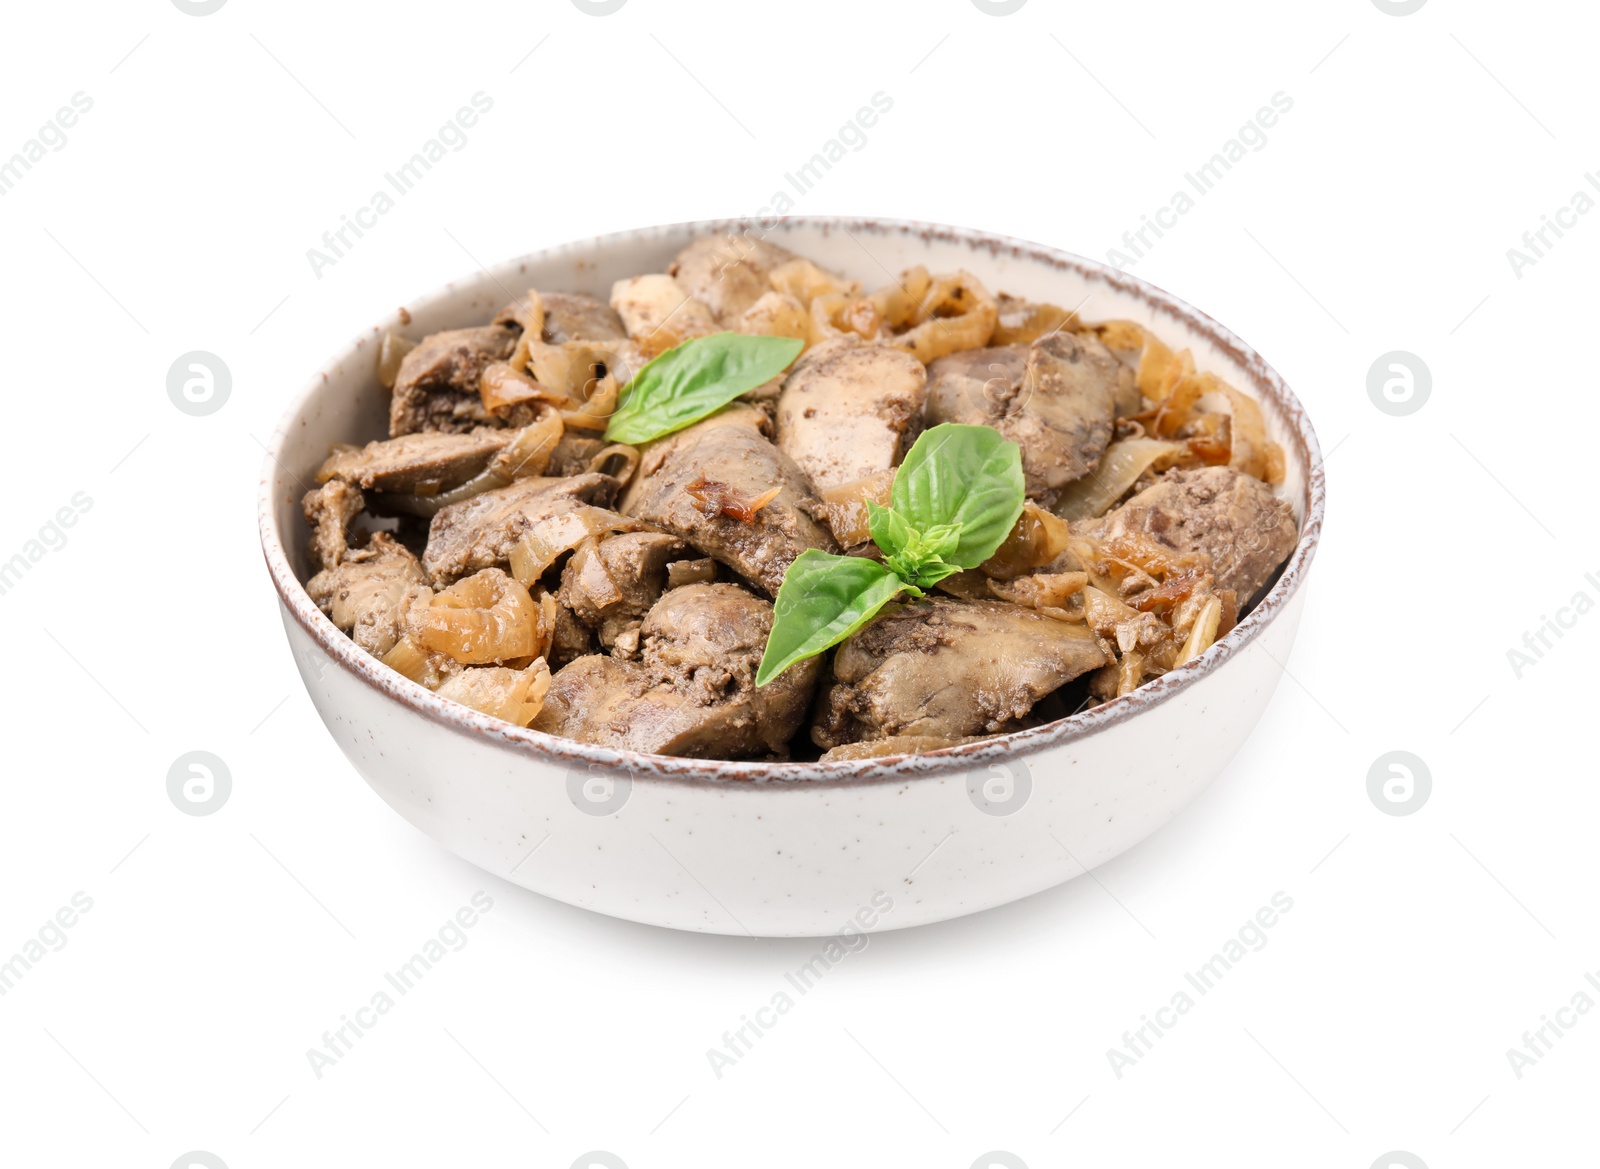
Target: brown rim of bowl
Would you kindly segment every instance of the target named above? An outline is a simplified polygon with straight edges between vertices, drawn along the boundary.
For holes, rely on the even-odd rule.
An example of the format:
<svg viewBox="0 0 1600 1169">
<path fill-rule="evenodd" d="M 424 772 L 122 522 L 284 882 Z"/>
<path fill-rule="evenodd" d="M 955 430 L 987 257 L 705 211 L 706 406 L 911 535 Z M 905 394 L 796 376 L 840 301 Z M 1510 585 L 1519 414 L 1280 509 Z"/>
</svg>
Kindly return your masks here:
<svg viewBox="0 0 1600 1169">
<path fill-rule="evenodd" d="M 835 217 L 787 217 L 774 222 L 739 219 L 670 224 L 621 232 L 542 250 L 500 265 L 501 270 L 606 243 L 677 234 L 704 234 L 728 231 L 767 233 L 801 227 L 878 235 L 898 234 L 951 243 L 1077 273 L 1086 280 L 1140 298 L 1156 312 L 1203 335 L 1245 369 L 1257 397 L 1273 401 L 1291 431 L 1291 441 L 1306 470 L 1306 511 L 1296 546 L 1272 589 L 1236 627 L 1193 661 L 1098 707 L 1037 727 L 931 752 L 832 762 L 758 762 L 691 759 L 601 747 L 516 726 L 441 697 L 384 666 L 337 629 L 310 598 L 292 570 L 276 530 L 273 474 L 283 442 L 327 374 L 318 374 L 291 405 L 273 435 L 261 473 L 258 513 L 265 562 L 283 607 L 334 663 L 407 709 L 458 732 L 552 764 L 639 779 L 718 784 L 755 781 L 774 790 L 865 783 L 892 783 L 969 771 L 1079 740 L 1121 723 L 1183 692 L 1242 652 L 1278 614 L 1304 582 L 1320 538 L 1325 504 L 1325 483 L 1319 446 L 1304 408 L 1280 376 L 1250 346 L 1208 316 L 1150 284 L 1097 262 L 1030 242 L 980 231 L 902 220 Z M 486 271 L 448 285 L 414 302 L 420 308 L 496 277 Z M 351 348 L 365 345 L 365 334 Z"/>
</svg>

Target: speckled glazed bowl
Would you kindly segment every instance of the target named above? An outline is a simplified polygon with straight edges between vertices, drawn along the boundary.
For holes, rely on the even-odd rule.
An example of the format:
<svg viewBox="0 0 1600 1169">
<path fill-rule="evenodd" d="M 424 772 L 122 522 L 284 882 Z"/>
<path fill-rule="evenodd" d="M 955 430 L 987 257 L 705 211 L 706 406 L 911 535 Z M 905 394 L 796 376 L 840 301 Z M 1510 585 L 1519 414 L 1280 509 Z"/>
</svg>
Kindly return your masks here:
<svg viewBox="0 0 1600 1169">
<path fill-rule="evenodd" d="M 1222 770 L 1260 718 L 1290 652 L 1322 523 L 1324 487 L 1317 441 L 1299 402 L 1256 352 L 1208 317 L 1137 279 L 1075 256 L 981 232 L 894 221 L 794 217 L 772 225 L 712 222 L 657 227 L 578 242 L 511 261 L 422 298 L 360 337 L 311 380 L 272 439 L 260 482 L 259 520 L 266 563 L 280 600 L 289 645 L 316 709 L 355 768 L 390 806 L 451 851 L 494 874 L 549 897 L 618 917 L 686 930 L 767 936 L 822 935 L 916 926 L 1000 905 L 1071 879 L 1133 846 L 1177 814 Z M 388 397 L 375 376 L 377 340 L 385 328 L 416 336 L 482 322 L 524 288 L 585 291 L 606 299 L 616 278 L 661 270 L 693 236 L 728 228 L 750 230 L 875 288 L 907 266 L 972 270 L 989 288 L 1080 308 L 1087 319 L 1135 319 L 1261 401 L 1271 435 L 1286 448 L 1287 478 L 1280 490 L 1302 525 L 1299 543 L 1271 592 L 1236 628 L 1196 660 L 1109 704 L 1038 728 L 925 754 L 823 764 L 700 761 L 610 750 L 519 728 L 439 697 L 382 666 L 338 631 L 306 595 L 308 532 L 297 501 L 333 443 L 385 437 Z"/>
</svg>

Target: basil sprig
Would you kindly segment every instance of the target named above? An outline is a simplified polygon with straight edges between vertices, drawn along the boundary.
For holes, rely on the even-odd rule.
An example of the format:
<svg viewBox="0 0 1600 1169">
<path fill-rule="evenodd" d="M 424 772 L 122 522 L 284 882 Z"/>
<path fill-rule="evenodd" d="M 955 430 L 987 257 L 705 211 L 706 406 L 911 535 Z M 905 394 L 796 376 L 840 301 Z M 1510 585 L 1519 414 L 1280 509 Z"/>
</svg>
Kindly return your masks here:
<svg viewBox="0 0 1600 1169">
<path fill-rule="evenodd" d="M 883 562 L 807 549 L 789 566 L 775 601 L 774 621 L 756 678 L 757 687 L 765 685 L 795 663 L 821 653 L 855 633 L 901 592 L 916 596 L 951 574 L 978 566 L 995 552 L 1021 516 L 1026 491 L 1018 446 L 987 427 L 943 423 L 922 433 L 896 472 L 888 508 L 868 502 L 869 533 L 883 554 Z"/>
<path fill-rule="evenodd" d="M 619 409 L 612 415 L 604 435 L 608 441 L 635 445 L 681 430 L 783 372 L 799 354 L 804 343 L 797 339 L 725 332 L 687 340 L 650 361 L 632 378 Z"/>
</svg>

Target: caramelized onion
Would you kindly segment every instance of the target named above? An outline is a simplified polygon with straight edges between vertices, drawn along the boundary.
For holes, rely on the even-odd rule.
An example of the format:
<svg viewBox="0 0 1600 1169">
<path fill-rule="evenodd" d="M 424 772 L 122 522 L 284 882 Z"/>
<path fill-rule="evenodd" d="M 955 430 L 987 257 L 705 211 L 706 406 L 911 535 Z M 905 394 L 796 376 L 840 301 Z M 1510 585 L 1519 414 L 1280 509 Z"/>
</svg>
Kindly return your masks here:
<svg viewBox="0 0 1600 1169">
<path fill-rule="evenodd" d="M 811 322 L 805 306 L 793 296 L 783 292 L 773 291 L 764 294 L 740 315 L 734 325 L 734 331 L 747 334 L 787 337 L 809 342 L 812 334 Z"/>
<path fill-rule="evenodd" d="M 824 270 L 807 260 L 797 258 L 775 267 L 769 274 L 769 281 L 774 290 L 791 297 L 807 308 L 816 297 L 826 294 L 837 294 L 854 298 L 859 292 L 860 286 L 856 282 L 844 280 Z"/>
<path fill-rule="evenodd" d="M 560 344 L 530 343 L 527 371 L 539 385 L 555 393 L 565 395 L 573 404 L 589 400 L 599 384 L 609 378 L 618 377 L 626 383 L 643 364 L 637 351 L 629 341 L 573 341 Z"/>
<path fill-rule="evenodd" d="M 988 580 L 989 593 L 1004 600 L 1038 610 L 1067 611 L 1075 598 L 1087 587 L 1088 578 L 1085 572 L 1067 572 L 1065 573 L 1027 575 L 1011 580 Z"/>
<path fill-rule="evenodd" d="M 1081 569 L 1089 573 L 1091 584 L 1123 596 L 1187 574 L 1209 573 L 1210 561 L 1204 552 L 1181 553 L 1167 547 L 1141 531 L 1127 531 L 1101 542 L 1075 536 L 1071 541 L 1071 550 Z"/>
<path fill-rule="evenodd" d="M 524 478 L 539 476 L 547 469 L 552 453 L 565 431 L 559 411 L 546 403 L 539 403 L 535 408 L 534 421 L 515 432 L 509 443 L 497 452 L 483 474 L 501 477 L 503 486 Z"/>
<path fill-rule="evenodd" d="M 1083 589 L 1085 619 L 1089 627 L 1102 636 L 1112 640 L 1120 653 L 1125 654 L 1136 648 L 1151 648 L 1169 639 L 1170 629 L 1154 614 L 1141 613 L 1109 593 L 1091 585 Z"/>
<path fill-rule="evenodd" d="M 382 663 L 409 679 L 435 691 L 443 682 L 460 668 L 454 660 L 446 655 L 425 649 L 413 636 L 408 634 L 400 639 L 390 651 L 381 658 Z"/>
<path fill-rule="evenodd" d="M 484 667 L 467 669 L 445 681 L 437 690 L 440 695 L 484 713 L 524 727 L 529 726 L 541 710 L 551 684 L 551 676 L 546 660 L 539 658 L 526 668 L 519 670 L 503 667 Z"/>
<path fill-rule="evenodd" d="M 622 601 L 624 596 L 599 552 L 600 537 L 592 536 L 582 541 L 568 569 L 563 572 L 563 582 L 572 581 L 572 585 L 579 594 L 585 597 L 595 610 L 603 610 Z"/>
<path fill-rule="evenodd" d="M 1179 375 L 1194 368 L 1188 350 L 1176 354 L 1150 330 L 1134 322 L 1126 320 L 1112 320 L 1095 324 L 1089 328 L 1119 359 L 1135 368 L 1137 385 L 1143 397 L 1155 401 L 1165 399 Z"/>
<path fill-rule="evenodd" d="M 1258 403 L 1252 398 L 1234 389 L 1225 383 L 1221 383 L 1221 390 L 1230 402 L 1232 447 L 1229 465 L 1240 471 L 1275 485 L 1283 482 L 1285 475 L 1285 458 L 1282 448 L 1267 437 L 1264 420 Z"/>
<path fill-rule="evenodd" d="M 881 506 L 889 506 L 895 471 L 891 468 L 863 478 L 821 490 L 819 494 L 822 502 L 823 518 L 841 546 L 847 548 L 866 542 L 870 537 L 866 502 L 870 501 Z"/>
<path fill-rule="evenodd" d="M 519 347 L 519 353 L 525 352 L 527 375 L 533 379 L 544 398 L 558 407 L 566 424 L 580 429 L 603 430 L 617 406 L 620 389 L 630 381 L 647 360 L 639 347 L 629 340 L 572 341 L 557 345 L 534 341 Z"/>
<path fill-rule="evenodd" d="M 397 334 L 385 331 L 379 346 L 377 373 L 381 385 L 387 389 L 393 389 L 396 382 L 400 366 L 405 356 L 416 347 L 417 343 Z"/>
<path fill-rule="evenodd" d="M 917 324 L 894 340 L 894 344 L 909 348 L 925 364 L 952 352 L 983 347 L 989 343 L 997 323 L 998 313 L 996 300 L 976 278 L 963 270 L 937 277 L 924 296 L 917 312 Z"/>
<path fill-rule="evenodd" d="M 1065 521 L 1031 502 L 1024 502 L 1023 510 L 1012 530 L 990 558 L 978 567 L 988 577 L 1004 580 L 1019 576 L 1055 561 L 1068 548 L 1068 526 Z"/>
<path fill-rule="evenodd" d="M 753 523 L 758 512 L 781 493 L 781 485 L 775 486 L 753 498 L 744 498 L 728 483 L 707 479 L 703 472 L 684 488 L 700 505 L 699 510 L 709 518 L 726 516 L 747 524 Z"/>
<path fill-rule="evenodd" d="M 1182 665 L 1203 653 L 1216 639 L 1222 612 L 1222 603 L 1218 597 L 1212 596 L 1205 601 L 1176 659 L 1176 665 Z"/>
<path fill-rule="evenodd" d="M 1130 650 L 1123 655 L 1118 665 L 1117 696 L 1124 696 L 1140 685 L 1144 671 L 1145 655 L 1137 650 Z"/>
<path fill-rule="evenodd" d="M 596 385 L 593 396 L 576 407 L 561 410 L 563 421 L 568 427 L 585 430 L 604 431 L 617 408 L 621 386 L 613 379 L 607 378 Z"/>
<path fill-rule="evenodd" d="M 520 403 L 550 397 L 549 392 L 537 384 L 531 377 L 508 362 L 496 362 L 490 364 L 483 372 L 480 382 L 480 396 L 486 411 L 492 416 L 499 417 L 511 407 Z"/>
<path fill-rule="evenodd" d="M 1171 613 L 1174 626 L 1181 624 L 1178 615 L 1184 604 L 1192 599 L 1199 590 L 1208 589 L 1212 579 L 1209 574 L 1202 574 L 1195 568 L 1168 577 L 1152 587 L 1141 590 L 1127 598 L 1129 604 L 1142 612 Z"/>
<path fill-rule="evenodd" d="M 971 569 L 952 574 L 937 583 L 936 588 L 962 600 L 983 600 L 992 599 L 995 594 L 990 591 L 991 580 L 978 569 Z"/>
<path fill-rule="evenodd" d="M 533 654 L 541 643 L 541 614 L 523 585 L 497 568 L 484 569 L 435 594 L 428 607 L 416 615 L 416 640 L 425 648 L 446 654 L 464 664 L 473 665 L 504 661 Z"/>
<path fill-rule="evenodd" d="M 829 338 L 852 334 L 866 340 L 877 340 L 882 330 L 882 317 L 871 298 L 854 297 L 836 293 L 827 293 L 812 299 L 810 306 L 810 343 L 816 344 Z"/>
<path fill-rule="evenodd" d="M 523 336 L 538 340 L 543 332 L 546 314 L 541 294 L 536 289 L 529 289 L 525 294 L 505 306 L 495 317 L 493 323 L 502 326 L 514 324 L 521 329 Z"/>
<path fill-rule="evenodd" d="M 1080 322 L 1076 314 L 1049 303 L 1037 303 L 1003 294 L 998 299 L 997 325 L 989 344 L 997 347 L 1015 344 L 1029 344 L 1040 338 L 1064 329 L 1075 330 Z"/>
<path fill-rule="evenodd" d="M 509 557 L 512 576 L 522 584 L 532 586 L 560 555 L 575 548 L 587 538 L 635 528 L 634 522 L 599 508 L 577 504 L 572 510 L 560 512 L 538 522 L 513 545 Z"/>
<path fill-rule="evenodd" d="M 903 271 L 898 281 L 877 290 L 870 296 L 886 327 L 895 331 L 902 331 L 917 323 L 920 306 L 932 283 L 932 278 L 926 268 L 920 265 Z"/>
<path fill-rule="evenodd" d="M 534 654 L 543 657 L 548 657 L 554 641 L 556 626 L 559 615 L 559 605 L 555 595 L 541 588 L 538 592 L 536 600 L 540 610 L 539 623 L 539 639 Z"/>
<path fill-rule="evenodd" d="M 587 471 L 605 473 L 618 480 L 624 488 L 629 484 L 637 470 L 641 459 L 641 453 L 637 447 L 624 444 L 611 444 L 598 451 L 588 462 Z M 615 470 L 607 471 L 606 467 L 619 457 L 623 463 Z"/>
<path fill-rule="evenodd" d="M 1282 448 L 1268 438 L 1259 403 L 1210 372 L 1190 372 L 1182 374 L 1159 405 L 1140 419 L 1147 422 L 1153 435 L 1189 438 L 1192 456 L 1201 463 L 1215 462 L 1214 440 L 1221 431 L 1220 418 L 1227 417 L 1230 440 L 1228 464 L 1238 470 L 1272 484 L 1282 483 L 1286 465 Z M 1226 415 L 1218 414 L 1212 407 L 1226 402 Z"/>
<path fill-rule="evenodd" d="M 1183 444 L 1148 438 L 1129 438 L 1114 442 L 1107 447 L 1097 467 L 1089 474 L 1067 485 L 1056 504 L 1056 513 L 1068 521 L 1096 518 L 1109 510 L 1157 460 L 1183 453 Z"/>
</svg>

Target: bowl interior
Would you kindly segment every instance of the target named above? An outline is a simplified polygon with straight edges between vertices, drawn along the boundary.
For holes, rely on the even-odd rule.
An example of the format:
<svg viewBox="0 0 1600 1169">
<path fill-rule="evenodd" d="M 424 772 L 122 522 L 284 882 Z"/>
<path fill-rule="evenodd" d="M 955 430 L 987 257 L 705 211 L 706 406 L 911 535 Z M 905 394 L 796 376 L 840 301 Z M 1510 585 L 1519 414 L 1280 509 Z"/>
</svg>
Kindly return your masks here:
<svg viewBox="0 0 1600 1169">
<path fill-rule="evenodd" d="M 376 376 L 377 346 L 385 330 L 417 339 L 440 330 L 483 324 L 502 306 L 529 288 L 588 293 L 606 301 L 615 279 L 663 270 L 694 236 L 729 228 L 770 240 L 873 288 L 892 282 L 902 269 L 921 263 L 934 273 L 965 267 L 991 290 L 1059 304 L 1090 319 L 1125 318 L 1147 326 L 1173 348 L 1190 348 L 1198 369 L 1213 372 L 1259 400 L 1270 436 L 1286 450 L 1286 479 L 1277 492 L 1294 508 L 1301 539 L 1273 590 L 1239 626 L 1199 659 L 1126 697 L 1056 723 L 971 747 L 1004 747 L 1007 740 L 1037 740 L 1041 731 L 1087 733 L 1110 718 L 1119 718 L 1217 667 L 1252 638 L 1303 578 L 1320 532 L 1323 488 L 1316 437 L 1299 403 L 1274 371 L 1237 337 L 1198 311 L 1137 279 L 1087 260 L 1017 240 L 977 232 L 895 221 L 791 218 L 765 225 L 740 220 L 670 225 L 577 242 L 508 262 L 455 282 L 398 311 L 358 338 L 322 370 L 291 408 L 274 436 L 263 474 L 260 518 L 267 563 L 286 605 L 338 662 L 368 676 L 391 673 L 360 652 L 317 611 L 300 586 L 310 574 L 307 547 L 310 533 L 298 503 L 333 444 L 386 438 L 389 395 Z M 830 765 L 744 764 L 676 760 L 598 749 L 498 723 L 496 734 L 559 754 L 613 765 L 646 759 L 698 774 L 736 773 L 741 777 L 882 771 L 880 760 Z M 375 684 L 436 718 L 440 707 L 459 709 L 396 674 Z M 961 748 L 919 756 L 930 761 Z"/>
</svg>

